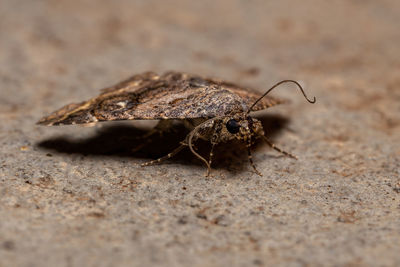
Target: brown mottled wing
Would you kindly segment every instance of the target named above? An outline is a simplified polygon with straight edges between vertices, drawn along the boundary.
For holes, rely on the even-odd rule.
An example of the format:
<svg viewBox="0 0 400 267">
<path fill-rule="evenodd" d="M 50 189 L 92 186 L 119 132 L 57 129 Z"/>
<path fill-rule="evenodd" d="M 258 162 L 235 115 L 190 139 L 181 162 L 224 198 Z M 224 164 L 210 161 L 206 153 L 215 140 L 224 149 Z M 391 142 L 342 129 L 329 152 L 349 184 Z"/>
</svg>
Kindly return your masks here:
<svg viewBox="0 0 400 267">
<path fill-rule="evenodd" d="M 170 72 L 160 76 L 153 73 L 146 73 L 134 76 L 129 79 L 109 88 L 103 90 L 99 96 L 84 102 L 77 104 L 70 104 L 41 119 L 37 124 L 48 125 L 81 124 L 101 121 L 147 119 L 175 119 L 198 118 L 209 118 L 229 114 L 235 111 L 241 111 L 245 108 L 239 96 L 226 89 L 222 89 L 219 85 L 208 82 L 200 78 L 181 73 Z"/>
<path fill-rule="evenodd" d="M 219 116 L 223 116 L 245 111 L 261 94 L 246 90 L 232 84 L 218 82 L 183 73 L 169 72 L 161 76 L 150 72 L 137 75 L 112 87 L 104 89 L 99 96 L 78 104 L 70 104 L 41 119 L 37 124 L 50 125 L 81 124 L 102 121 L 124 120 L 157 119 L 213 118 Z M 257 105 L 254 110 L 260 110 L 281 103 L 278 99 L 266 98 Z"/>
</svg>

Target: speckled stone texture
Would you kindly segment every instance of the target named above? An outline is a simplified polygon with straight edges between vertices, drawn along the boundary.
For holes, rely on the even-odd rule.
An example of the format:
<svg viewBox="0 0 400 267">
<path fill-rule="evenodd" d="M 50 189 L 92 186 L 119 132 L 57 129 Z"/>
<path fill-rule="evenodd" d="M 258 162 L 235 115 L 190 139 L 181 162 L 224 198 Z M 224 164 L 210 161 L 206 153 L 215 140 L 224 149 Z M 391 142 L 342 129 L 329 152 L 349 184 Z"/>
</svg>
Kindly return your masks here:
<svg viewBox="0 0 400 267">
<path fill-rule="evenodd" d="M 400 266 L 400 0 L 366 1 L 348 0 L 326 1 L 307 0 L 301 1 L 225 0 L 217 1 L 156 1 L 0 0 L 0 266 L 321 266 Z M 309 105 L 291 85 L 284 86 L 272 94 L 292 101 L 260 113 L 269 136 L 281 147 L 299 156 L 297 161 L 281 156 L 262 143 L 254 149 L 254 160 L 264 177 L 256 176 L 248 163 L 245 149 L 239 143 L 217 147 L 217 158 L 211 178 L 204 178 L 205 167 L 187 151 L 163 165 L 143 168 L 138 164 L 169 152 L 184 134 L 179 125 L 138 152 L 131 152 L 140 142 L 134 138 L 151 126 L 144 123 L 104 123 L 92 128 L 75 126 L 47 127 L 34 125 L 39 118 L 67 103 L 79 101 L 97 95 L 99 89 L 113 84 L 130 76 L 148 70 L 159 72 L 175 70 L 217 77 L 263 90 L 282 79 L 288 78 L 300 80 L 309 94 L 318 97 L 315 105 Z M 201 147 L 206 154 L 208 148 L 205 142 Z"/>
</svg>

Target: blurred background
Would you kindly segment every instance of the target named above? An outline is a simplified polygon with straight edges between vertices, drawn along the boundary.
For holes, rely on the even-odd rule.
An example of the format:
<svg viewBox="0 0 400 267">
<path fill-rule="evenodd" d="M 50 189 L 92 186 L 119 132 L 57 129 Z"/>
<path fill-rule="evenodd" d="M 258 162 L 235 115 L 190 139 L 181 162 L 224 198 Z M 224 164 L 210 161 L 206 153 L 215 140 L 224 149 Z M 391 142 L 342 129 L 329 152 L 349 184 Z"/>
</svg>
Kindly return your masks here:
<svg viewBox="0 0 400 267">
<path fill-rule="evenodd" d="M 167 264 L 172 266 L 192 264 L 215 266 L 235 265 L 239 266 L 280 264 L 289 265 L 400 265 L 398 250 L 399 238 L 400 144 L 400 0 L 271 1 L 255 0 L 186 1 L 182 0 L 95 0 L 0 0 L 0 219 L 0 265 L 39 266 L 49 265 L 82 266 L 124 265 L 134 263 L 145 265 Z M 107 157 L 51 152 L 38 146 L 41 142 L 60 136 L 86 139 L 98 130 L 75 127 L 49 128 L 33 125 L 40 117 L 68 103 L 80 101 L 97 95 L 100 89 L 114 84 L 134 74 L 146 71 L 163 72 L 173 70 L 215 77 L 250 86 L 262 91 L 281 79 L 295 79 L 301 81 L 309 95 L 317 97 L 317 104 L 309 105 L 294 88 L 278 89 L 273 94 L 291 100 L 291 104 L 277 107 L 267 111 L 270 116 L 284 116 L 288 124 L 274 140 L 287 150 L 301 156 L 299 162 L 278 157 L 266 147 L 255 152 L 255 160 L 264 177 L 255 176 L 247 169 L 236 171 L 235 166 L 219 167 L 213 180 L 203 178 L 203 166 L 175 162 L 143 170 L 138 165 L 142 159 Z"/>
<path fill-rule="evenodd" d="M 295 4 L 291 1 L 155 1 L 129 1 L 125 0 L 107 1 L 64 1 L 60 0 L 14 1 L 1 0 L 0 17 L 0 74 L 7 86 L 2 86 L 1 91 L 8 99 L 2 98 L 2 109 L 8 109 L 12 106 L 29 108 L 50 106 L 47 112 L 60 105 L 55 101 L 93 96 L 99 88 L 107 86 L 136 73 L 148 70 L 159 72 L 170 70 L 184 71 L 218 77 L 263 89 L 283 78 L 301 79 L 317 96 L 329 94 L 329 102 L 335 99 L 346 108 L 374 108 L 386 120 L 392 120 L 393 109 L 385 110 L 386 103 L 381 106 L 376 95 L 393 95 L 398 87 L 399 55 L 398 51 L 399 35 L 399 1 L 323 1 L 307 0 Z M 24 93 L 24 97 L 14 94 L 16 90 Z M 281 90 L 283 95 L 293 95 L 286 90 Z"/>
</svg>

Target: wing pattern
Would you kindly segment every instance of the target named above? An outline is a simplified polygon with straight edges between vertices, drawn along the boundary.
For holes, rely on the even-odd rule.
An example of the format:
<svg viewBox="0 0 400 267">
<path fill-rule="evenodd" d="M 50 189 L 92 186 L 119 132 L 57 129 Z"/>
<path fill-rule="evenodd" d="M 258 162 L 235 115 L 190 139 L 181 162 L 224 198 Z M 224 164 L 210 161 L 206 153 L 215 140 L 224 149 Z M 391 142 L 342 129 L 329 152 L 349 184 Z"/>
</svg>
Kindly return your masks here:
<svg viewBox="0 0 400 267">
<path fill-rule="evenodd" d="M 40 120 L 37 124 L 50 125 L 81 124 L 102 121 L 125 120 L 170 119 L 211 118 L 218 116 L 225 116 L 245 111 L 261 94 L 255 91 L 222 81 L 203 78 L 199 76 L 176 72 L 168 72 L 160 76 L 151 72 L 147 72 L 132 77 L 114 86 L 102 90 L 100 95 L 87 101 L 76 104 L 67 105 Z M 264 97 L 253 109 L 254 111 L 264 109 L 285 102 L 271 97 Z"/>
</svg>

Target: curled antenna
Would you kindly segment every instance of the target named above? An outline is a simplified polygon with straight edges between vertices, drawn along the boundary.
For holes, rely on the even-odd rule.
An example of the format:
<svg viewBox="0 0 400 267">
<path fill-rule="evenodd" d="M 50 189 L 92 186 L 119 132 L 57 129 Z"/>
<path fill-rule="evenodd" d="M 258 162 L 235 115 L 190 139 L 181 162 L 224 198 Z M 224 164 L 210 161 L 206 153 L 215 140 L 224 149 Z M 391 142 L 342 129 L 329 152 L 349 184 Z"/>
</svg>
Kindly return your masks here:
<svg viewBox="0 0 400 267">
<path fill-rule="evenodd" d="M 313 99 L 314 100 L 310 100 L 305 93 L 303 88 L 302 87 L 297 81 L 293 80 L 282 80 L 274 85 L 269 89 L 260 97 L 252 104 L 246 113 L 247 114 L 251 112 L 253 107 L 263 98 L 270 93 L 273 89 L 282 84 L 290 82 L 296 84 L 301 91 L 303 95 L 308 102 L 314 104 L 316 101 L 315 95 Z"/>
<path fill-rule="evenodd" d="M 189 148 L 194 155 L 204 162 L 207 166 L 207 171 L 206 176 L 208 176 L 210 172 L 211 168 L 210 163 L 203 157 L 194 150 L 193 145 L 193 139 L 198 132 L 201 128 L 202 127 L 208 123 L 217 119 L 219 119 L 219 117 L 215 118 L 213 118 L 209 119 L 198 125 L 187 135 L 187 139 L 186 141 Z"/>
<path fill-rule="evenodd" d="M 198 125 L 188 134 L 186 139 L 185 141 L 189 147 L 189 148 L 193 154 L 205 163 L 207 167 L 207 171 L 206 176 L 209 176 L 211 169 L 210 163 L 203 157 L 194 150 L 193 145 L 193 138 L 197 139 L 197 137 L 196 135 L 201 128 L 202 127 L 207 124 L 214 121 L 222 119 L 225 116 L 221 116 L 217 117 L 209 119 Z"/>
</svg>

